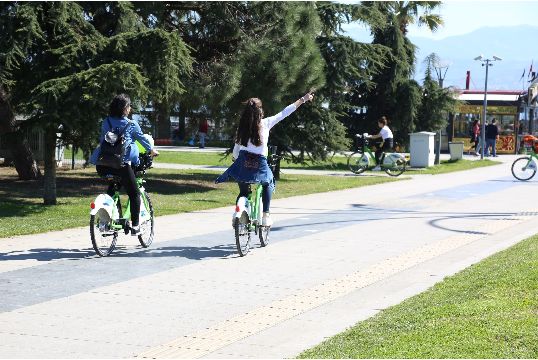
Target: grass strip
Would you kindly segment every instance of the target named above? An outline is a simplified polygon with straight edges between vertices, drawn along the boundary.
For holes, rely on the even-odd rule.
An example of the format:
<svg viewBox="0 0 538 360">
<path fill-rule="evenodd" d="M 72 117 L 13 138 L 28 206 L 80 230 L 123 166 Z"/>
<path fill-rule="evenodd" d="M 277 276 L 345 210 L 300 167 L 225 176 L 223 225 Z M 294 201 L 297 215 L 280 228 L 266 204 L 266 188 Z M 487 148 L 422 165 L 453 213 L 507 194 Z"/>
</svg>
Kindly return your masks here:
<svg viewBox="0 0 538 360">
<path fill-rule="evenodd" d="M 99 179 L 93 168 L 69 171 L 59 170 L 57 176 L 57 188 L 58 206 L 42 206 L 42 183 L 38 181 L 18 181 L 15 170 L 0 167 L 0 238 L 17 235 L 30 234 L 76 227 L 87 225 L 89 220 L 89 205 L 98 194 L 106 191 L 106 184 L 104 180 Z M 185 170 L 152 169 L 148 172 L 146 188 L 152 199 L 157 216 L 215 208 L 234 204 L 238 192 L 237 185 L 233 183 L 216 185 L 214 181 L 218 173 L 211 171 Z M 386 177 L 341 177 L 283 174 L 278 184 L 274 199 L 378 184 L 398 180 Z M 122 204 L 127 200 L 125 195 Z"/>
<path fill-rule="evenodd" d="M 341 333 L 300 354 L 300 358 L 538 358 L 538 234 L 490 257 L 437 284 L 429 290 L 387 309 Z"/>
</svg>

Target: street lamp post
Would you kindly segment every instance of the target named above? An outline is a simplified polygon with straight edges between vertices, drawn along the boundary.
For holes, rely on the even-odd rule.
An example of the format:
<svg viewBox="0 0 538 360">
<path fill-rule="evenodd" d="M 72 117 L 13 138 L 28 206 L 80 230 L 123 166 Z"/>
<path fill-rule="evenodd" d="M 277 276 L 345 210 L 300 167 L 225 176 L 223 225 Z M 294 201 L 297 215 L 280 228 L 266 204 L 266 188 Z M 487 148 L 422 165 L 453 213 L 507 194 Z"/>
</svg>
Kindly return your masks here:
<svg viewBox="0 0 538 360">
<path fill-rule="evenodd" d="M 435 61 L 433 65 L 434 68 L 436 72 L 438 79 L 438 83 L 441 89 L 443 88 L 443 82 L 447 72 L 449 65 L 447 62 L 441 63 L 439 61 Z M 435 164 L 438 165 L 440 164 L 440 155 L 442 143 L 442 129 L 443 128 L 439 129 L 439 136 L 437 150 L 435 156 Z"/>
<path fill-rule="evenodd" d="M 485 149 L 486 145 L 485 140 L 485 126 L 487 111 L 487 92 L 488 74 L 489 66 L 493 66 L 492 61 L 499 61 L 503 59 L 493 55 L 493 59 L 484 59 L 482 55 L 480 55 L 473 60 L 482 61 L 482 66 L 485 66 L 486 68 L 485 85 L 484 90 L 483 113 L 481 128 L 481 159 L 485 158 L 484 157 Z"/>
</svg>

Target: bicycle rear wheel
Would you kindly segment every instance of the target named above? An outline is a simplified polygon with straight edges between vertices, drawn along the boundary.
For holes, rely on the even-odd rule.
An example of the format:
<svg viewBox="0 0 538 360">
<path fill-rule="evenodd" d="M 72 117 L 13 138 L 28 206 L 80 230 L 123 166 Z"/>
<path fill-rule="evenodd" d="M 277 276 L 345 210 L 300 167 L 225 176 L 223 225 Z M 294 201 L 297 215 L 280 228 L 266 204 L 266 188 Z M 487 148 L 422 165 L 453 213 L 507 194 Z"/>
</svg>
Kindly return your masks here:
<svg viewBox="0 0 538 360">
<path fill-rule="evenodd" d="M 531 179 L 536 173 L 536 165 L 531 157 L 522 157 L 515 160 L 512 165 L 511 170 L 512 173 L 515 178 L 521 181 L 526 181 Z"/>
<path fill-rule="evenodd" d="M 384 169 L 387 174 L 395 177 L 400 175 L 405 171 L 406 167 L 406 162 L 404 158 L 400 158 L 402 159 L 397 159 L 393 165 Z"/>
<path fill-rule="evenodd" d="M 104 211 L 98 211 L 96 215 L 91 215 L 90 220 L 90 234 L 94 250 L 99 256 L 104 257 L 110 255 L 114 249 L 117 239 L 118 234 L 116 231 L 110 230 L 112 221 L 106 212 Z"/>
<path fill-rule="evenodd" d="M 241 257 L 247 255 L 250 249 L 250 242 L 251 236 L 249 227 L 250 227 L 248 216 L 244 211 L 240 218 L 234 218 L 234 225 L 236 244 L 238 252 Z"/>
<path fill-rule="evenodd" d="M 140 223 L 140 227 L 141 233 L 138 237 L 140 243 L 143 248 L 149 247 L 153 241 L 154 237 L 154 216 L 152 204 L 151 200 L 148 194 L 144 192 L 143 196 L 145 196 L 147 201 L 148 207 L 146 210 L 149 212 L 149 219 L 146 220 Z"/>
<path fill-rule="evenodd" d="M 359 174 L 363 172 L 367 169 L 367 166 L 362 165 L 361 163 L 361 159 L 362 159 L 364 155 L 362 151 L 359 150 L 353 153 L 348 157 L 347 164 L 350 171 L 356 174 Z"/>
</svg>

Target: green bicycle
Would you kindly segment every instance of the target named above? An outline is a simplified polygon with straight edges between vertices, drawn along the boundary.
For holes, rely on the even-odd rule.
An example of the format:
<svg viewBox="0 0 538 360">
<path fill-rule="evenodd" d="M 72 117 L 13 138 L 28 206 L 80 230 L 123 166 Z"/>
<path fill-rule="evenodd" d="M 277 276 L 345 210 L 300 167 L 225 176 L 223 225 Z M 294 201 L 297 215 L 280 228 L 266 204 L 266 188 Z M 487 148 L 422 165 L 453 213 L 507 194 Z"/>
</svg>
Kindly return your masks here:
<svg viewBox="0 0 538 360">
<path fill-rule="evenodd" d="M 270 226 L 262 226 L 262 212 L 263 208 L 262 193 L 262 185 L 258 184 L 254 193 L 249 183 L 249 197 L 240 197 L 237 202 L 233 216 L 233 226 L 235 233 L 236 244 L 238 252 L 241 257 L 247 255 L 250 249 L 251 235 L 252 232 L 258 236 L 261 246 L 264 247 L 268 245 L 269 241 Z M 273 172 L 280 157 L 275 154 L 268 156 L 268 164 Z"/>
<path fill-rule="evenodd" d="M 91 203 L 90 222 L 90 234 L 93 247 L 96 253 L 101 257 L 109 256 L 115 248 L 119 232 L 123 232 L 127 235 L 130 231 L 130 203 L 128 199 L 125 209 L 123 210 L 121 204 L 119 191 L 121 178 L 112 175 L 108 175 L 104 177 L 107 181 L 111 182 L 114 189 L 114 194 L 111 198 L 108 194 L 101 194 Z M 145 181 L 143 177 L 146 170 L 150 168 L 152 164 L 152 160 L 150 154 L 145 154 L 140 157 L 141 161 L 140 165 L 136 170 L 136 180 L 141 199 L 140 216 L 140 235 L 138 235 L 138 239 L 142 247 L 146 248 L 150 246 L 153 241 L 154 235 L 154 214 L 151 200 L 143 185 Z"/>
<path fill-rule="evenodd" d="M 537 165 L 534 159 L 538 159 L 538 156 L 531 147 L 530 149 L 530 153 L 529 156 L 522 157 L 517 159 L 512 163 L 511 170 L 513 176 L 517 179 L 521 181 L 527 181 L 534 177 L 536 173 L 537 169 Z"/>
<path fill-rule="evenodd" d="M 373 169 L 376 165 L 375 155 L 369 147 L 369 142 L 367 138 L 367 134 L 356 134 L 356 137 L 359 144 L 356 148 L 356 151 L 351 154 L 348 158 L 347 164 L 350 171 L 356 174 L 359 174 L 367 170 Z M 398 153 L 383 153 L 379 166 L 390 176 L 399 176 L 406 170 L 406 160 L 404 156 Z"/>
</svg>

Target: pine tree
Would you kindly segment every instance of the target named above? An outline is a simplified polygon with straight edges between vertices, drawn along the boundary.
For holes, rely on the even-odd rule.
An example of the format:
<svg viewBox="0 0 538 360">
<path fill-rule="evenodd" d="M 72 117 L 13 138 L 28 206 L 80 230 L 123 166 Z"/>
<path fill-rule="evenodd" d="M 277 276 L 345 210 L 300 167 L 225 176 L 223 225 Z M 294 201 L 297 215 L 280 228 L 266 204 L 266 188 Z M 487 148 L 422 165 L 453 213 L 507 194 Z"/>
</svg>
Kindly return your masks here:
<svg viewBox="0 0 538 360">
<path fill-rule="evenodd" d="M 374 129 L 378 117 L 387 116 L 394 131 L 396 142 L 407 143 L 409 133 L 415 130 L 416 120 L 421 103 L 421 87 L 412 77 L 415 67 L 415 47 L 406 36 L 407 32 L 407 26 L 411 23 L 416 21 L 427 26 L 430 30 L 435 31 L 442 22 L 441 16 L 430 13 L 439 6 L 441 2 L 406 2 L 393 1 L 389 2 L 367 2 L 365 6 L 379 9 L 385 16 L 387 25 L 383 28 L 373 29 L 374 38 L 373 43 L 388 46 L 391 50 L 391 55 L 387 60 L 386 66 L 381 73 L 372 78 L 376 85 L 372 90 L 368 91 L 365 100 L 368 106 L 366 118 Z M 421 9 L 425 10 L 423 15 Z"/>
<path fill-rule="evenodd" d="M 422 88 L 422 99 L 417 118 L 417 127 L 422 131 L 437 131 L 446 126 L 449 112 L 454 111 L 457 103 L 457 98 L 453 92 L 449 89 L 443 88 L 434 80 L 432 75 L 434 68 L 439 60 L 437 55 L 434 53 L 428 56 L 424 61 L 426 65 L 425 76 Z"/>
<path fill-rule="evenodd" d="M 10 21 L 10 32 L 1 36 L 16 36 L 21 32 L 28 35 L 25 39 L 26 49 L 14 43 L 9 50 L 16 55 L 17 62 L 11 61 L 2 74 L 4 81 L 9 87 L 11 103 L 15 112 L 26 115 L 25 125 L 42 129 L 45 134 L 45 149 L 44 204 L 56 204 L 55 151 L 58 133 L 66 132 L 73 133 L 78 132 L 90 137 L 96 137 L 100 121 L 106 113 L 104 108 L 114 93 L 128 92 L 134 100 L 145 104 L 149 101 L 160 102 L 177 100 L 185 89 L 181 80 L 190 70 L 192 59 L 186 46 L 176 34 L 158 30 L 145 30 L 142 22 L 133 20 L 136 16 L 125 3 L 118 5 L 120 12 L 113 30 L 104 26 L 99 31 L 92 23 L 93 17 L 75 2 L 35 2 L 31 3 L 14 3 L 4 8 L 2 20 Z M 15 21 L 16 17 L 31 18 L 28 22 Z"/>
</svg>

